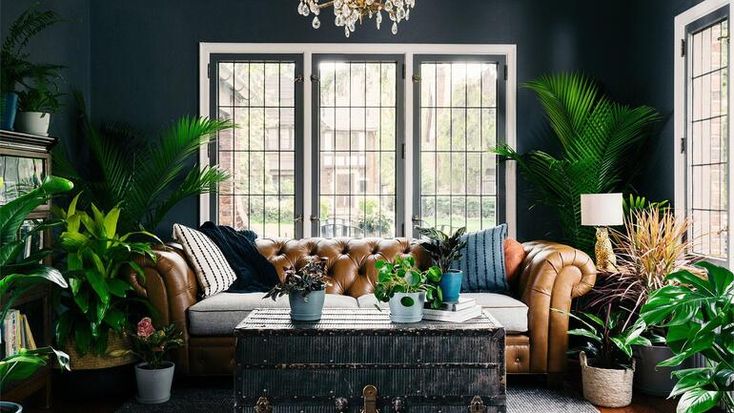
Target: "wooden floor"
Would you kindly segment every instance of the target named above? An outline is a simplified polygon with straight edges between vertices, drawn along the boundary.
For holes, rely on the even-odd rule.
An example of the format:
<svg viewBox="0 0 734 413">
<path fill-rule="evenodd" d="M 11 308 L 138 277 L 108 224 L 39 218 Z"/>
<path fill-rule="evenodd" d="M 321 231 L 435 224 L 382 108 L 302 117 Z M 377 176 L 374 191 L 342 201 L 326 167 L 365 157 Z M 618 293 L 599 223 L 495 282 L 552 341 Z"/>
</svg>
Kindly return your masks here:
<svg viewBox="0 0 734 413">
<path fill-rule="evenodd" d="M 47 410 L 35 408 L 29 408 L 24 411 L 31 413 L 85 413 L 89 412 L 100 413 L 114 413 L 125 402 L 128 397 L 106 398 L 99 400 L 77 401 L 68 401 L 58 395 L 56 396 L 52 409 Z M 675 401 L 659 398 L 639 395 L 634 398 L 632 405 L 622 408 L 599 408 L 601 413 L 675 413 Z M 508 385 L 511 386 L 515 383 L 525 383 L 530 382 L 534 384 L 539 384 L 543 382 L 543 379 L 524 378 L 520 379 L 511 377 Z M 580 384 L 576 382 L 567 382 L 563 385 L 569 390 L 574 390 L 579 389 Z M 198 385 L 195 380 L 193 383 L 187 380 L 186 387 Z M 206 379 L 208 383 L 213 379 Z M 152 407 L 150 411 L 156 411 Z"/>
</svg>

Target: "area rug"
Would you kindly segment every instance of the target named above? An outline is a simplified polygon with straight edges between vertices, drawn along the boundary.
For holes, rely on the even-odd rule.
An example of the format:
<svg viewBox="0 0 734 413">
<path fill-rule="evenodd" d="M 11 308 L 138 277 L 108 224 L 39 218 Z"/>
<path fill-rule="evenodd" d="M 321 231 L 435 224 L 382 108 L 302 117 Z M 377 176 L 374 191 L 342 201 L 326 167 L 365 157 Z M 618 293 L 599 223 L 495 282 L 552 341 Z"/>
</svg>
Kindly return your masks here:
<svg viewBox="0 0 734 413">
<path fill-rule="evenodd" d="M 232 389 L 216 387 L 214 388 L 195 388 L 173 389 L 171 401 L 158 405 L 145 405 L 139 404 L 133 400 L 127 402 L 116 411 L 120 413 L 170 413 L 193 412 L 220 413 L 231 412 L 233 404 Z M 579 396 L 571 392 L 554 391 L 543 387 L 522 385 L 510 386 L 507 391 L 507 413 L 598 413 L 597 409 Z"/>
</svg>

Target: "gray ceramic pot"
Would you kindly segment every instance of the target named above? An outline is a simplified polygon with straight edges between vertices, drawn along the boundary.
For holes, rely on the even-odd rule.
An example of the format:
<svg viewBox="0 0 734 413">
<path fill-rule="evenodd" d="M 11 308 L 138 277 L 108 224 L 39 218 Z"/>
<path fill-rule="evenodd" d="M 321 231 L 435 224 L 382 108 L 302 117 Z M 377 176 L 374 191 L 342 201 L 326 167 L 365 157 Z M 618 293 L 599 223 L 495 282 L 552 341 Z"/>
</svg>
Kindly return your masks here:
<svg viewBox="0 0 734 413">
<path fill-rule="evenodd" d="M 420 322 L 423 317 L 423 310 L 425 299 L 425 294 L 421 292 L 419 293 L 397 293 L 389 300 L 390 314 L 391 321 L 395 323 L 413 323 Z"/>
<path fill-rule="evenodd" d="M 26 133 L 43 136 L 47 136 L 50 122 L 51 114 L 42 112 L 23 112 L 19 111 L 16 115 L 15 124 L 15 130 Z"/>
<path fill-rule="evenodd" d="M 0 413 L 22 413 L 23 411 L 23 407 L 19 404 L 13 402 L 1 401 L 0 402 Z"/>
<path fill-rule="evenodd" d="M 686 361 L 682 366 L 676 367 L 657 367 L 657 364 L 673 356 L 673 352 L 668 346 L 660 345 L 652 345 L 654 346 L 636 347 L 634 350 L 637 368 L 634 379 L 634 386 L 636 390 L 649 395 L 660 396 L 668 396 L 673 388 L 677 380 L 670 376 L 672 372 L 686 367 Z"/>
<path fill-rule="evenodd" d="M 163 403 L 169 400 L 174 373 L 175 364 L 171 362 L 164 362 L 162 369 L 147 369 L 147 363 L 140 363 L 135 366 L 135 371 L 138 393 L 136 398 L 138 402 L 145 404 L 154 404 Z"/>
<path fill-rule="evenodd" d="M 325 299 L 325 291 L 323 290 L 311 292 L 304 297 L 300 294 L 289 294 L 289 301 L 291 309 L 291 319 L 295 321 L 317 321 L 321 319 L 322 312 Z"/>
</svg>

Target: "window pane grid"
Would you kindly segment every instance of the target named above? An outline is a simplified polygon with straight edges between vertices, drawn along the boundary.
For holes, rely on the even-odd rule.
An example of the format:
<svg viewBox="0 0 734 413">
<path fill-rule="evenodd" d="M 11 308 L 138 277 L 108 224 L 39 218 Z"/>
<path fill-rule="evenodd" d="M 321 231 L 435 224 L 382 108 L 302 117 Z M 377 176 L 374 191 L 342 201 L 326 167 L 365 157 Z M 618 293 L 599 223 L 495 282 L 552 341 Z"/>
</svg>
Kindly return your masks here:
<svg viewBox="0 0 734 413">
<path fill-rule="evenodd" d="M 420 62 L 420 135 L 419 206 L 422 225 L 433 226 L 448 232 L 464 226 L 471 232 L 497 224 L 497 173 L 495 157 L 487 151 L 496 144 L 497 112 L 497 76 L 498 64 L 494 62 Z"/>
<path fill-rule="evenodd" d="M 396 235 L 395 218 L 397 191 L 395 186 L 396 156 L 397 83 L 396 79 L 397 63 L 380 61 L 323 60 L 317 64 L 319 105 L 318 109 L 320 116 L 318 129 L 319 161 L 320 166 L 318 203 L 320 224 L 318 229 L 321 236 L 330 237 L 344 236 L 359 237 L 392 237 Z"/>
<path fill-rule="evenodd" d="M 728 18 L 689 35 L 690 47 L 690 61 L 688 81 L 690 86 L 690 95 L 688 101 L 688 124 L 690 141 L 687 159 L 688 214 L 692 219 L 689 235 L 693 244 L 692 252 L 706 257 L 726 259 L 729 253 L 728 238 L 728 135 Z"/>
<path fill-rule="evenodd" d="M 241 61 L 222 61 L 217 64 L 218 74 L 217 92 L 219 96 L 217 110 L 220 119 L 232 120 L 236 126 L 219 134 L 217 138 L 217 157 L 220 167 L 230 172 L 232 179 L 220 186 L 217 198 L 218 222 L 236 228 L 250 228 L 262 237 L 295 237 L 295 231 L 295 63 L 287 61 L 269 61 L 245 60 Z"/>
</svg>

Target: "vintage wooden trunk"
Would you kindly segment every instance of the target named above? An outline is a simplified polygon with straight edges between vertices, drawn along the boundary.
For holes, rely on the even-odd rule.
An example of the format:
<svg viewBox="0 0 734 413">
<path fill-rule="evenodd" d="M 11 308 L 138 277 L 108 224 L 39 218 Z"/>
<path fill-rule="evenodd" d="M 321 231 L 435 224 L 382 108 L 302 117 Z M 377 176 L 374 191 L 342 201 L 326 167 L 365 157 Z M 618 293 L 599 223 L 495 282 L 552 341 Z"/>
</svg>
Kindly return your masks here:
<svg viewBox="0 0 734 413">
<path fill-rule="evenodd" d="M 505 412 L 505 398 L 504 329 L 488 314 L 461 324 L 424 321 L 416 324 L 392 324 L 387 313 L 375 309 L 326 309 L 319 323 L 291 323 L 288 309 L 259 309 L 252 312 L 235 330 L 237 342 L 235 382 L 235 412 L 374 412 L 376 408 L 381 412 Z"/>
</svg>

